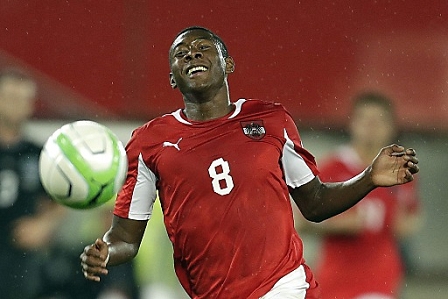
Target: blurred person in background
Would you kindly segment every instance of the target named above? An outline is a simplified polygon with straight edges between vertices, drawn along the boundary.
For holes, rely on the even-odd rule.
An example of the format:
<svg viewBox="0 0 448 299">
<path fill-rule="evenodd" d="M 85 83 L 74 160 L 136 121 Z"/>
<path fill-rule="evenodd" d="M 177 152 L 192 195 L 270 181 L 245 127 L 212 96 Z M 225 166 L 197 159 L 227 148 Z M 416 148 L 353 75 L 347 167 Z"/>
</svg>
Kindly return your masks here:
<svg viewBox="0 0 448 299">
<path fill-rule="evenodd" d="M 24 126 L 33 113 L 37 90 L 36 84 L 32 78 L 22 70 L 14 69 L 5 69 L 0 71 L 0 298 L 5 299 L 20 299 L 34 298 L 39 287 L 39 253 L 46 249 L 59 222 L 64 213 L 64 209 L 51 201 L 46 195 L 41 185 L 38 170 L 38 163 L 41 147 L 26 139 L 23 133 Z"/>
<path fill-rule="evenodd" d="M 323 298 L 330 299 L 386 299 L 399 298 L 404 272 L 404 260 L 400 253 L 400 245 L 419 228 L 421 220 L 421 211 L 418 198 L 416 182 L 394 186 L 390 188 L 379 188 L 371 192 L 359 203 L 344 213 L 316 225 L 305 221 L 298 221 L 297 228 L 300 232 L 310 231 L 322 236 L 321 251 L 317 257 L 316 276 L 320 284 Z M 352 177 L 367 167 L 377 154 L 379 149 L 392 142 L 396 142 L 397 134 L 396 116 L 393 103 L 389 98 L 379 92 L 369 91 L 358 94 L 355 98 L 349 120 L 348 130 L 350 139 L 349 143 L 340 147 L 320 163 L 320 176 L 323 181 L 343 181 Z"/>
<path fill-rule="evenodd" d="M 113 199 L 102 206 L 93 209 L 83 210 L 69 209 L 66 214 L 55 233 L 51 245 L 46 254 L 41 260 L 41 266 L 40 264 L 42 287 L 38 299 L 139 299 L 139 287 L 137 282 L 133 263 L 127 263 L 111 269 L 110 274 L 104 279 L 103 284 L 97 284 L 85 280 L 80 273 L 79 266 L 79 252 L 92 237 L 103 231 L 110 226 L 111 218 L 111 211 L 113 204 Z"/>
<path fill-rule="evenodd" d="M 111 276 L 105 279 L 105 285 L 101 286 L 85 280 L 79 275 L 79 252 L 84 247 L 83 236 L 89 237 L 88 233 L 97 228 L 102 231 L 109 225 L 110 221 L 105 224 L 103 215 L 86 222 L 86 219 L 91 213 L 110 214 L 110 209 L 106 206 L 90 212 L 77 212 L 68 209 L 51 200 L 44 191 L 39 178 L 39 157 L 42 146 L 27 138 L 25 126 L 34 112 L 38 89 L 35 79 L 24 70 L 16 68 L 6 68 L 0 71 L 0 299 L 7 299 L 98 299 L 133 299 L 138 298 L 132 265 L 123 265 L 111 271 Z M 66 242 L 67 235 L 78 236 L 75 243 Z M 83 228 L 83 224 L 90 226 Z"/>
</svg>

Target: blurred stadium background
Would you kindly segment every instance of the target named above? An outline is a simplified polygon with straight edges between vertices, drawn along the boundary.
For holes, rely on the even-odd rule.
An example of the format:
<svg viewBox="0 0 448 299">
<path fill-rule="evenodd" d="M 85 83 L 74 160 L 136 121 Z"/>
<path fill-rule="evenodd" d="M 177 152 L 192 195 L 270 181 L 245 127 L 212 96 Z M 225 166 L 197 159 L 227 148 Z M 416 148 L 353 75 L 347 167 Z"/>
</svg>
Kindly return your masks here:
<svg viewBox="0 0 448 299">
<path fill-rule="evenodd" d="M 423 230 L 411 240 L 410 251 L 412 257 L 403 298 L 448 298 L 448 236 L 446 232 L 448 181 L 445 173 L 448 169 L 448 19 L 448 2 L 440 0 L 364 1 L 301 1 L 285 0 L 280 4 L 269 1 L 237 1 L 215 2 L 196 0 L 185 2 L 137 0 L 133 1 L 67 1 L 45 0 L 0 1 L 0 67 L 15 66 L 25 68 L 37 78 L 40 90 L 35 117 L 27 128 L 28 134 L 41 144 L 60 125 L 74 120 L 89 119 L 108 124 L 126 143 L 133 128 L 154 117 L 173 110 L 182 105 L 181 96 L 169 86 L 168 48 L 176 33 L 185 27 L 195 25 L 209 27 L 223 38 L 236 62 L 236 72 L 229 77 L 232 98 L 258 98 L 282 102 L 290 111 L 296 120 L 306 147 L 316 155 L 317 161 L 346 138 L 344 130 L 351 96 L 363 89 L 379 89 L 396 100 L 402 133 L 400 142 L 417 149 L 421 163 L 421 196 L 426 215 Z M 146 234 L 144 246 L 152 247 L 141 253 L 139 272 L 142 286 L 169 280 L 168 289 L 179 290 L 170 263 L 169 245 L 159 219 L 153 219 L 154 232 Z M 305 239 L 305 247 L 311 264 L 316 257 L 319 240 Z M 77 213 L 73 217 L 82 218 L 86 213 Z M 149 238 L 159 238 L 156 245 Z M 165 268 L 162 276 L 159 267 Z"/>
</svg>

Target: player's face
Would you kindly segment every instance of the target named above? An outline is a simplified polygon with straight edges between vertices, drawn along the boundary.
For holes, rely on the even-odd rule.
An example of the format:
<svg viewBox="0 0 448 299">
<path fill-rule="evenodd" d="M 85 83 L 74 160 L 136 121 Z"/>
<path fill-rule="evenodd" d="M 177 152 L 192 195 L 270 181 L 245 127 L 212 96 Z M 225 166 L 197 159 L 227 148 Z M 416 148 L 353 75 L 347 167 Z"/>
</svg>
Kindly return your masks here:
<svg viewBox="0 0 448 299">
<path fill-rule="evenodd" d="M 358 143 L 375 148 L 379 148 L 386 145 L 391 142 L 395 134 L 395 124 L 392 116 L 389 111 L 385 110 L 382 106 L 373 104 L 368 104 L 361 107 L 357 107 L 354 111 L 351 121 L 350 128 L 352 138 Z"/>
<path fill-rule="evenodd" d="M 32 115 L 34 107 L 36 92 L 36 87 L 34 83 L 30 81 L 22 81 L 20 80 L 6 78 L 0 82 L 0 117 L 3 123 L 7 123 L 10 125 L 18 125 Z"/>
<path fill-rule="evenodd" d="M 225 59 L 222 54 L 219 47 L 210 34 L 206 31 L 198 29 L 185 32 L 178 37 L 173 43 L 170 49 L 169 56 L 171 71 L 171 83 L 173 88 L 178 88 L 184 95 L 200 91 L 204 91 L 216 88 L 218 89 L 222 87 L 226 79 L 228 66 L 228 62 L 231 57 Z"/>
</svg>

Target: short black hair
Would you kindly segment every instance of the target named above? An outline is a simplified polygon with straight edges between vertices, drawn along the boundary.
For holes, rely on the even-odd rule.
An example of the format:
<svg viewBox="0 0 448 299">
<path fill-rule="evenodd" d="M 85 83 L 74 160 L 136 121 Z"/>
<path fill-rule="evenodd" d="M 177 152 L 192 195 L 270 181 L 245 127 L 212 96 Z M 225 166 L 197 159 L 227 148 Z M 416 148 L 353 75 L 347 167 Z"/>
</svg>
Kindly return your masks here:
<svg viewBox="0 0 448 299">
<path fill-rule="evenodd" d="M 205 31 L 210 34 L 214 42 L 216 42 L 219 47 L 224 58 L 230 57 L 229 56 L 227 46 L 219 36 L 209 29 L 201 26 L 191 26 L 182 30 L 175 36 L 174 40 L 178 38 L 181 35 L 186 32 L 196 30 L 201 30 Z"/>
<path fill-rule="evenodd" d="M 382 108 L 390 115 L 391 119 L 395 119 L 396 115 L 395 107 L 394 103 L 390 97 L 379 91 L 370 90 L 368 91 L 364 91 L 357 94 L 353 99 L 352 112 L 359 107 L 361 107 L 372 104 L 372 105 L 376 105 Z"/>
</svg>

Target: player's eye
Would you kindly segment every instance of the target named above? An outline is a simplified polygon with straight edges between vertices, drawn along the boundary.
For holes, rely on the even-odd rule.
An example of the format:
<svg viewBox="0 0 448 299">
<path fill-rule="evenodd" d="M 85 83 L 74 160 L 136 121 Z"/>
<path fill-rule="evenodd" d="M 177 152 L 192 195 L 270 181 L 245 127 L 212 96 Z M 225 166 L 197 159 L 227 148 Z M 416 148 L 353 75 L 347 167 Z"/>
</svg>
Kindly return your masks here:
<svg viewBox="0 0 448 299">
<path fill-rule="evenodd" d="M 202 51 L 209 49 L 211 46 L 207 44 L 202 44 L 198 46 L 198 49 Z"/>
<path fill-rule="evenodd" d="M 185 56 L 187 52 L 186 50 L 178 50 L 180 51 L 176 51 L 174 55 L 176 58 L 181 58 Z"/>
</svg>

